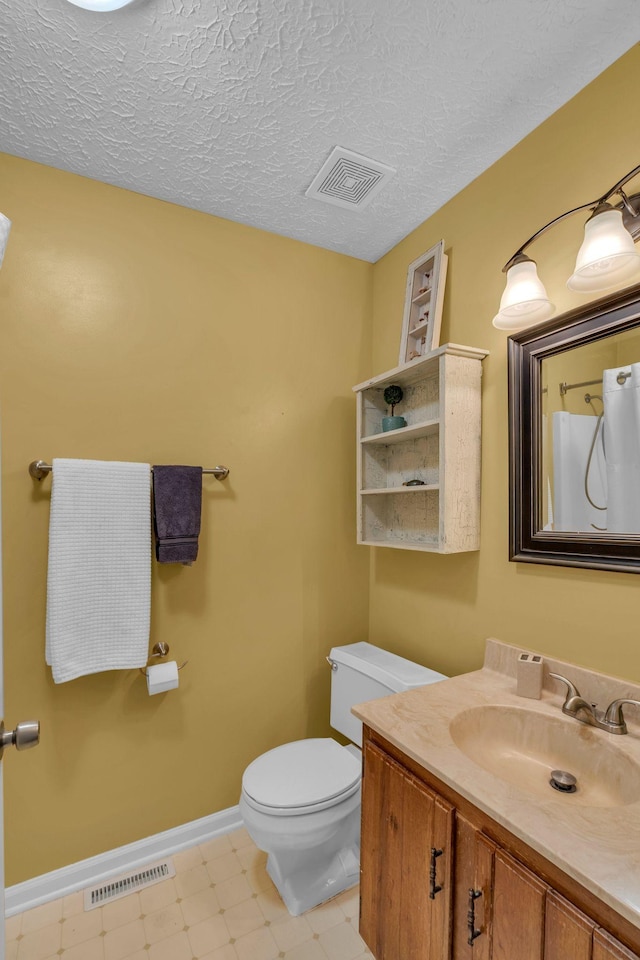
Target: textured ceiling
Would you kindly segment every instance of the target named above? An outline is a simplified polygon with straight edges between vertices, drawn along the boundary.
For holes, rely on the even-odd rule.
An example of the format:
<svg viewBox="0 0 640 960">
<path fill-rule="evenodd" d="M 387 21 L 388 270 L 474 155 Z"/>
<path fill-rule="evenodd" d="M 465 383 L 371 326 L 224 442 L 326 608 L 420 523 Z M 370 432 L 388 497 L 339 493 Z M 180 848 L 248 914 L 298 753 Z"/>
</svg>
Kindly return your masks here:
<svg viewBox="0 0 640 960">
<path fill-rule="evenodd" d="M 225 0 L 141 0 L 115 13 L 93 14 L 61 0 L 0 0 L 0 150 L 364 259 L 376 260 L 629 48 L 640 36 L 638 0 Z M 397 168 L 395 179 L 363 210 L 348 211 L 304 197 L 305 190 L 336 143 Z"/>
</svg>

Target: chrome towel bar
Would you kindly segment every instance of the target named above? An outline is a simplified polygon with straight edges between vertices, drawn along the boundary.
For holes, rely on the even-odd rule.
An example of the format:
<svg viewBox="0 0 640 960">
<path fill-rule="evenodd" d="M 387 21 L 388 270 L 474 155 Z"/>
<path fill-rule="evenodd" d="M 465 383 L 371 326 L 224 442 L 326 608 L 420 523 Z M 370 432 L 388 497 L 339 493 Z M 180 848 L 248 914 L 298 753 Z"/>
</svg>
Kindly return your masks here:
<svg viewBox="0 0 640 960">
<path fill-rule="evenodd" d="M 29 473 L 32 478 L 38 480 L 42 480 L 48 473 L 52 472 L 53 468 L 51 464 L 49 464 L 42 460 L 34 460 L 29 465 Z M 223 480 L 228 477 L 230 470 L 225 466 L 220 465 L 213 468 L 203 468 L 203 474 L 212 474 L 219 480 Z"/>
</svg>

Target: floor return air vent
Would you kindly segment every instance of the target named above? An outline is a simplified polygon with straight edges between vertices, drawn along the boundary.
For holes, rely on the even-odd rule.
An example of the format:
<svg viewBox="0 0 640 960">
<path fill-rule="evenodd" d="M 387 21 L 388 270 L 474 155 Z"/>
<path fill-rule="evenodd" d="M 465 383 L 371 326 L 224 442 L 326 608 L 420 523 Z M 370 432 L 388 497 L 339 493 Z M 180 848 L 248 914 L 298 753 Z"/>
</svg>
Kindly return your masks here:
<svg viewBox="0 0 640 960">
<path fill-rule="evenodd" d="M 176 872 L 170 857 L 162 860 L 152 863 L 133 871 L 113 877 L 101 885 L 85 889 L 84 894 L 84 910 L 88 911 L 162 881 L 175 876 Z"/>
</svg>

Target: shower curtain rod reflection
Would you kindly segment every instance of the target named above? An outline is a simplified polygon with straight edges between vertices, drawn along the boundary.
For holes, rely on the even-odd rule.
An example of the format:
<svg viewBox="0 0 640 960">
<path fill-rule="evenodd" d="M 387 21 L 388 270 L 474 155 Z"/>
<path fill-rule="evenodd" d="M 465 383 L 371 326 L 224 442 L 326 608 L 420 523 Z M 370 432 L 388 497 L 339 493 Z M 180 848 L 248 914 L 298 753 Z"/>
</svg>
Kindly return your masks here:
<svg viewBox="0 0 640 960">
<path fill-rule="evenodd" d="M 559 385 L 559 391 L 561 396 L 564 396 L 569 390 L 603 383 L 602 382 L 602 378 L 593 380 L 570 384 L 562 381 Z M 617 382 L 622 386 L 631 375 L 630 373 L 621 370 L 616 377 Z"/>
<path fill-rule="evenodd" d="M 29 473 L 32 478 L 37 480 L 41 480 L 49 473 L 53 471 L 53 466 L 41 460 L 34 460 L 29 465 Z M 226 466 L 219 465 L 213 468 L 202 468 L 203 474 L 212 474 L 219 480 L 223 480 L 227 478 L 230 471 Z M 153 473 L 153 466 L 150 471 Z"/>
</svg>

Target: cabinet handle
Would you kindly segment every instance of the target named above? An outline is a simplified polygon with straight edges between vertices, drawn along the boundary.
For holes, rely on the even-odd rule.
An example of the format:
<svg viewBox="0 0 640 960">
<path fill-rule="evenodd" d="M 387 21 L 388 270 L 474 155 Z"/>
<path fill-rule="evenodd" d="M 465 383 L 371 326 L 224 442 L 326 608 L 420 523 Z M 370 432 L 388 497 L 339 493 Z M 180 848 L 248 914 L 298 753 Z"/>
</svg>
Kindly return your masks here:
<svg viewBox="0 0 640 960">
<path fill-rule="evenodd" d="M 438 892 L 442 891 L 442 886 L 436 884 L 436 859 L 443 854 L 443 850 L 432 847 L 431 851 L 430 872 L 429 870 L 430 887 L 429 898 L 433 900 Z"/>
<path fill-rule="evenodd" d="M 482 896 L 482 891 L 471 888 L 470 887 L 469 892 L 468 911 L 467 915 L 468 937 L 467 943 L 471 946 L 473 946 L 475 939 L 480 936 L 483 931 L 475 929 L 475 900 Z"/>
</svg>

